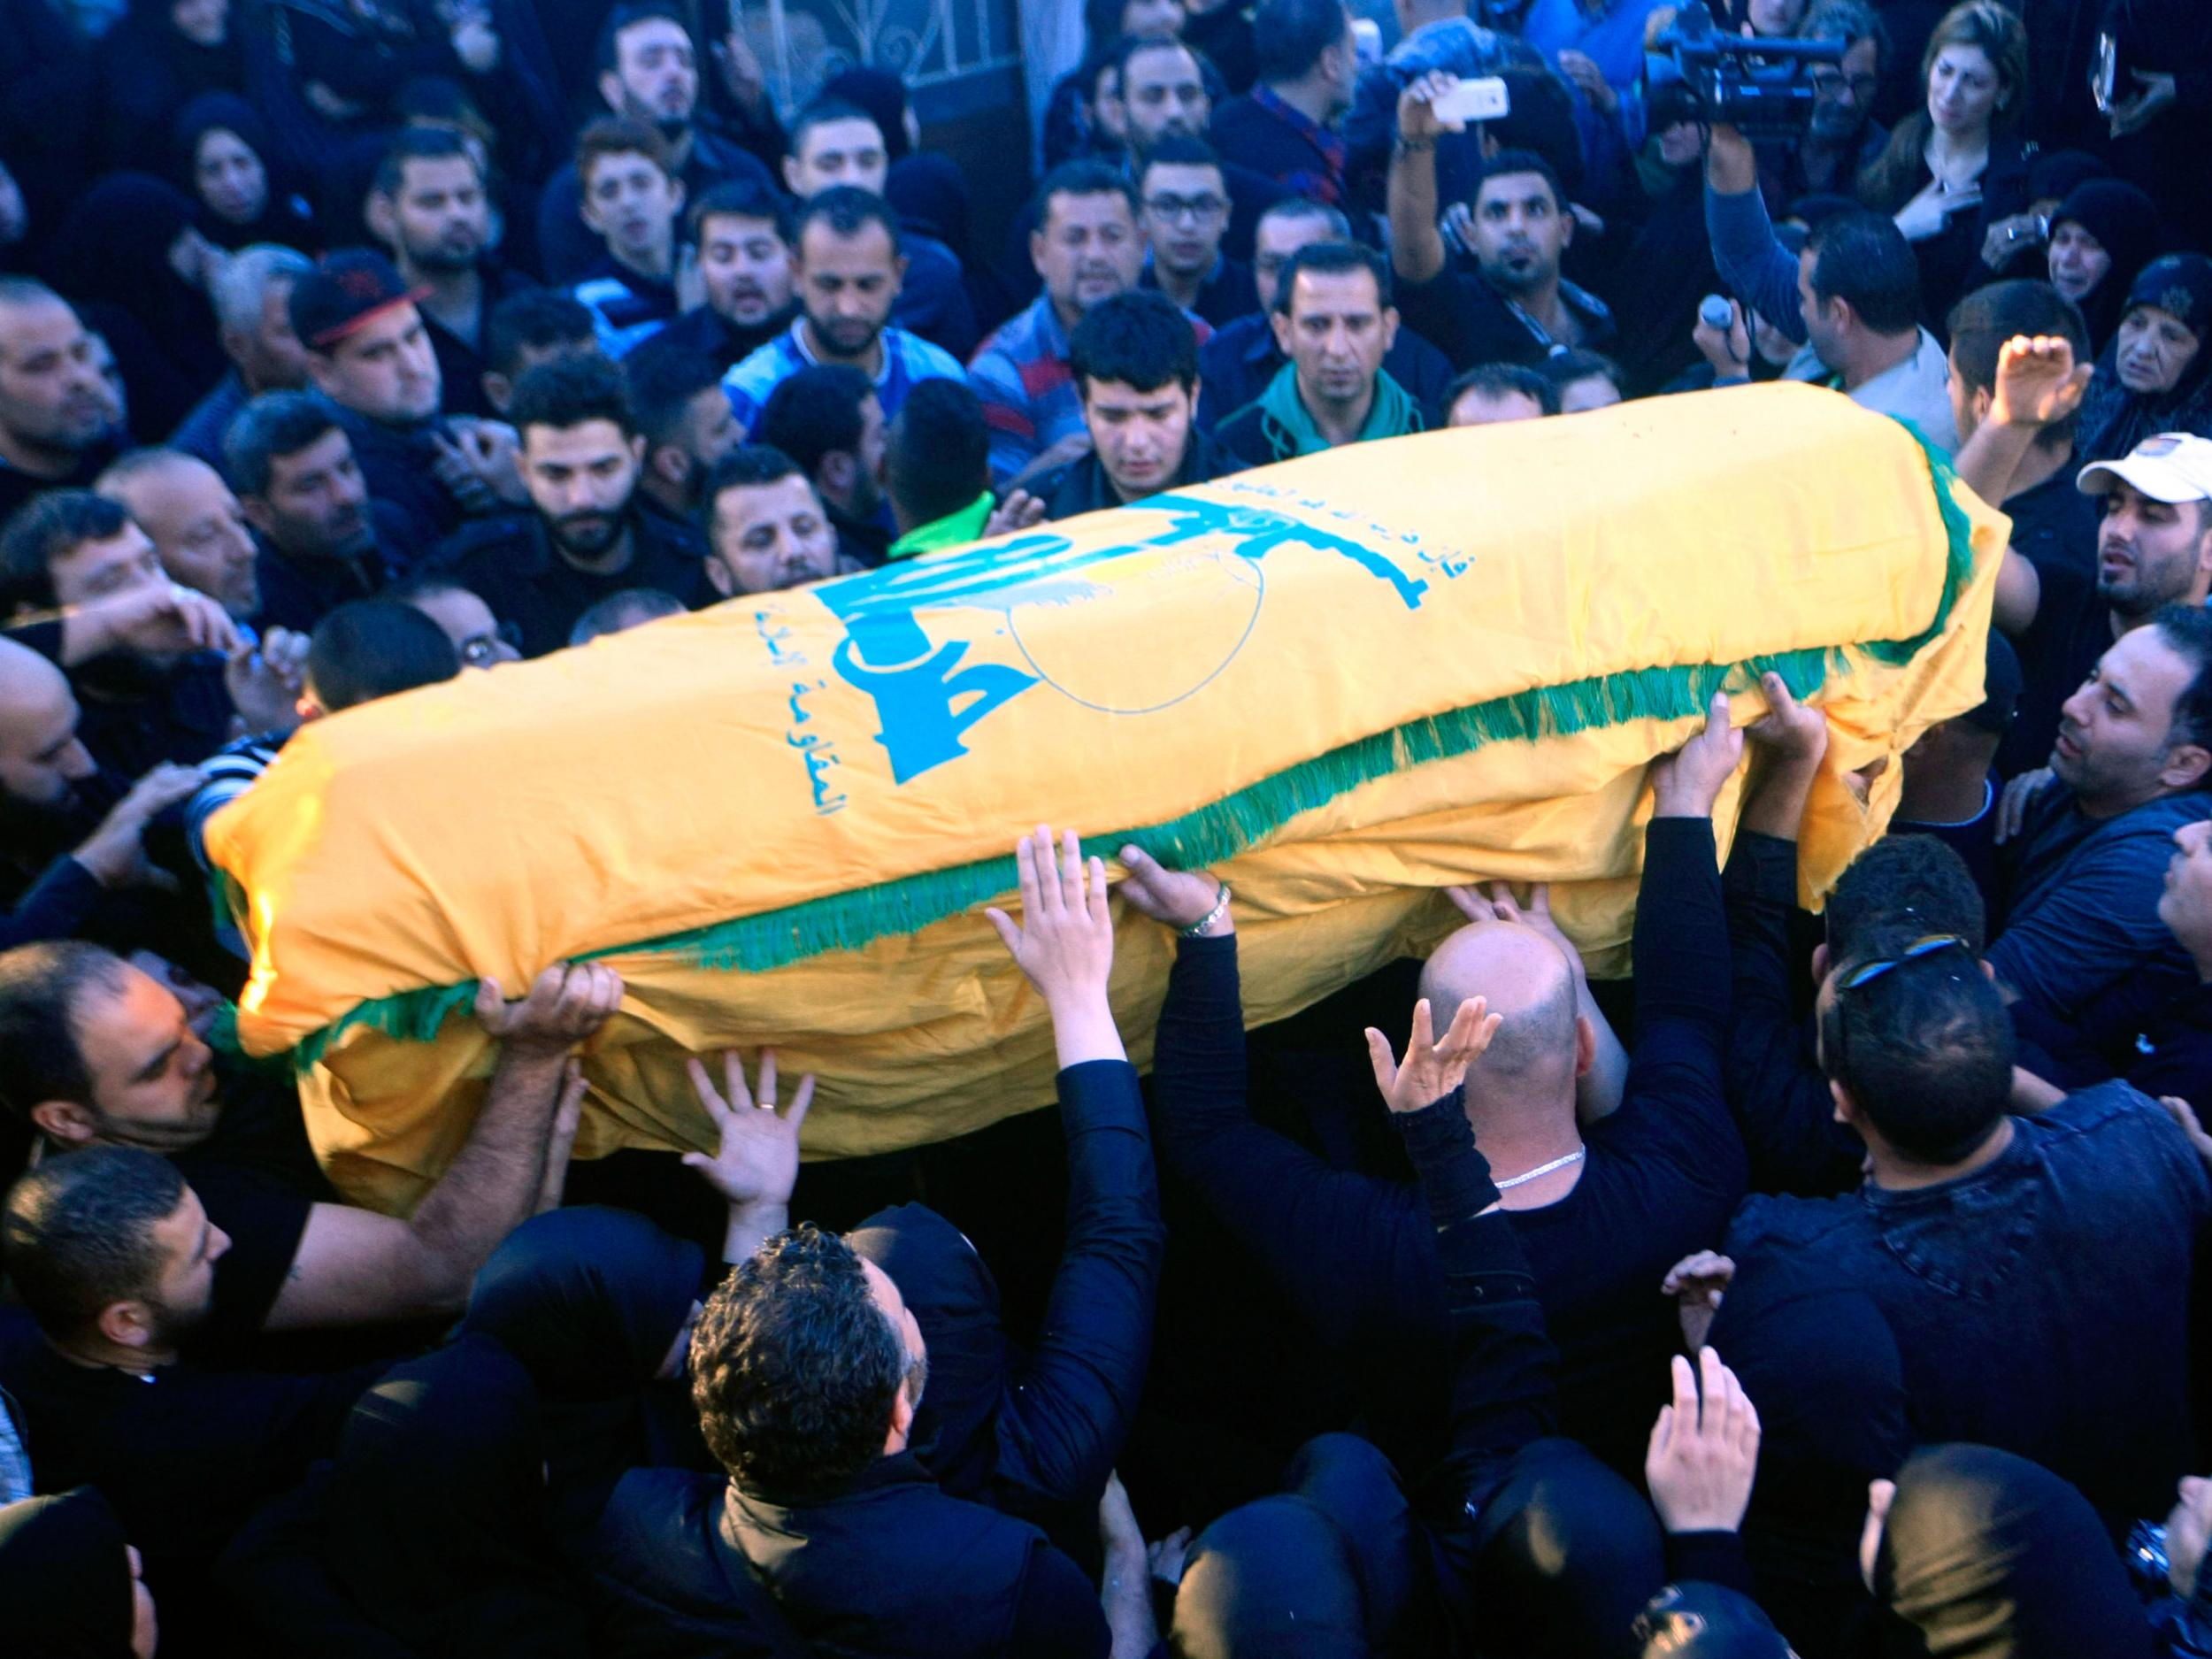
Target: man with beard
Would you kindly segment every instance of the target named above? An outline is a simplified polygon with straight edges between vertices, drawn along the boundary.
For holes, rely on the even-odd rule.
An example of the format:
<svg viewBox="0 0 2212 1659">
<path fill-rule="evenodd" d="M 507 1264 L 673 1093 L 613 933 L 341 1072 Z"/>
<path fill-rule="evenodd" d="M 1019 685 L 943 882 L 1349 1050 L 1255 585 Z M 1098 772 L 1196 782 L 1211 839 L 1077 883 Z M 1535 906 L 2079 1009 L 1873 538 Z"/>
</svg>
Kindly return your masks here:
<svg viewBox="0 0 2212 1659">
<path fill-rule="evenodd" d="M 1125 38 L 1118 50 L 1118 95 L 1101 101 L 1098 121 L 1106 133 L 1119 139 L 1127 153 L 1131 177 L 1136 182 L 1156 146 L 1172 138 L 1203 139 L 1208 130 L 1212 110 L 1200 62 L 1192 47 L 1175 36 L 1138 35 Z M 1217 157 L 1230 207 L 1221 246 L 1233 258 L 1249 260 L 1260 216 L 1270 206 L 1292 194 L 1262 173 Z"/>
<path fill-rule="evenodd" d="M 661 513 L 644 511 L 636 498 L 646 445 L 631 408 L 619 367 L 599 357 L 559 360 L 528 372 L 517 386 L 509 413 L 521 436 L 522 471 L 533 511 L 473 526 L 441 549 L 434 563 L 485 600 L 499 620 L 516 627 L 524 657 L 537 657 L 565 647 L 578 619 L 596 603 L 626 588 L 657 588 L 690 604 L 704 599 L 704 544 L 695 530 Z"/>
<path fill-rule="evenodd" d="M 707 476 L 745 440 L 722 387 L 723 368 L 711 359 L 669 339 L 665 331 L 624 358 L 622 367 L 638 427 L 647 444 L 639 488 L 644 508 L 687 526 L 694 523 Z"/>
<path fill-rule="evenodd" d="M 596 327 L 592 313 L 570 294 L 534 287 L 511 294 L 492 309 L 486 320 L 483 352 L 485 365 L 481 384 L 484 398 L 499 419 L 505 420 L 515 383 L 531 368 L 557 358 L 599 351 Z"/>
<path fill-rule="evenodd" d="M 785 210 L 769 189 L 739 180 L 716 185 L 690 207 L 689 228 L 706 300 L 669 322 L 659 338 L 712 362 L 718 378 L 788 326 L 793 311 L 791 259 L 783 224 Z"/>
<path fill-rule="evenodd" d="M 709 479 L 705 490 L 711 549 L 706 572 L 717 593 L 725 598 L 802 587 L 860 568 L 840 557 L 834 529 L 814 488 L 791 458 L 766 444 L 748 443 L 726 459 Z"/>
<path fill-rule="evenodd" d="M 1852 195 L 1859 170 L 1878 157 L 1887 142 L 1887 130 L 1871 117 L 1889 46 L 1887 31 L 1880 17 L 1862 0 L 1819 0 L 1808 13 L 1800 33 L 1803 39 L 1842 42 L 1844 49 L 1840 63 L 1813 65 L 1806 73 L 1815 96 L 1809 122 L 1801 138 L 1758 145 L 1759 181 L 1771 212 L 1779 215 L 1792 204 L 1810 194 Z"/>
<path fill-rule="evenodd" d="M 596 88 L 610 112 L 654 125 L 668 144 L 671 161 L 688 198 L 697 199 L 719 182 L 747 182 L 772 191 L 775 182 L 759 158 L 696 121 L 700 88 L 697 51 L 681 13 L 674 6 L 647 0 L 616 6 L 600 35 Z M 600 254 L 600 244 L 579 215 L 581 193 L 576 168 L 571 165 L 556 173 L 545 188 L 539 210 L 538 246 L 545 275 L 557 283 L 574 282 Z"/>
<path fill-rule="evenodd" d="M 441 129 L 407 129 L 394 139 L 365 201 L 365 223 L 391 257 L 404 282 L 422 296 L 417 302 L 440 367 L 445 407 L 449 413 L 489 417 L 495 414 L 484 390 L 486 319 L 500 300 L 533 285 L 491 254 L 491 209 L 478 152 L 455 133 Z"/>
<path fill-rule="evenodd" d="M 1604 346 L 1615 330 L 1604 303 L 1561 275 L 1561 260 L 1572 238 L 1575 221 L 1560 180 L 1549 163 L 1531 150 L 1504 150 L 1489 159 L 1471 204 L 1470 236 L 1478 268 L 1471 276 L 1452 269 L 1438 225 L 1435 148 L 1439 135 L 1451 128 L 1434 115 L 1432 102 L 1456 85 L 1455 77 L 1432 73 L 1411 83 L 1399 100 L 1400 139 L 1394 152 L 1388 179 L 1391 260 L 1406 319 L 1461 371 L 1487 362 L 1512 362 L 1537 367 L 1555 352 Z"/>
<path fill-rule="evenodd" d="M 46 285 L 24 277 L 0 276 L 0 518 L 4 518 L 42 490 L 89 483 L 109 454 L 119 413 L 101 373 L 100 350 L 73 309 Z"/>
<path fill-rule="evenodd" d="M 993 479 L 1003 488 L 1015 488 L 1085 454 L 1091 443 L 1069 358 L 1070 332 L 1092 306 L 1137 286 L 1146 249 L 1134 188 L 1124 175 L 1095 161 L 1076 161 L 1053 170 L 1039 187 L 1039 223 L 1029 240 L 1030 257 L 1044 288 L 1039 298 L 990 335 L 970 365 L 967 380 L 981 400 L 992 436 L 990 465 Z M 1211 333 L 1200 326 L 1201 343 Z"/>
<path fill-rule="evenodd" d="M 769 397 L 782 380 L 810 364 L 844 364 L 863 372 L 873 386 L 886 421 L 895 419 L 912 387 L 927 379 L 962 379 L 963 368 L 949 353 L 891 322 L 906 269 L 896 219 L 884 199 L 856 187 L 836 186 L 818 193 L 799 209 L 794 233 L 793 275 L 802 313 L 787 332 L 761 347 L 730 372 L 724 382 L 737 422 L 749 435 L 757 426 Z"/>
<path fill-rule="evenodd" d="M 165 763 L 129 787 L 103 772 L 77 734 L 79 708 L 60 670 L 22 645 L 0 640 L 0 885 L 12 911 L 0 917 L 0 940 L 5 947 L 99 931 L 109 935 L 107 895 L 131 889 L 175 889 L 175 879 L 149 861 L 143 838 L 150 820 L 192 793 L 202 779 L 196 769 Z M 120 908 L 142 922 L 144 913 L 127 900 Z"/>
<path fill-rule="evenodd" d="M 379 534 L 366 486 L 349 438 L 327 402 L 310 394 L 287 391 L 256 398 L 234 422 L 226 438 L 226 471 L 259 546 L 257 572 L 263 623 L 306 634 L 336 605 L 378 593 L 400 568 L 400 559 Z"/>
<path fill-rule="evenodd" d="M 234 718 L 252 731 L 286 728 L 296 689 L 296 641 L 280 630 L 258 643 L 227 631 L 220 639 L 180 637 L 161 644 L 127 638 L 81 657 L 69 649 L 65 626 L 60 652 L 82 710 L 83 733 L 94 751 L 127 775 L 143 773 L 163 761 L 196 764 L 235 734 Z M 48 491 L 14 516 L 0 536 L 0 605 L 37 614 L 68 612 L 115 601 L 158 607 L 177 587 L 163 570 L 152 542 L 118 503 L 86 490 Z"/>
<path fill-rule="evenodd" d="M 1160 289 L 1181 307 L 1218 328 L 1258 308 L 1259 300 L 1249 265 L 1225 255 L 1221 247 L 1231 206 L 1221 163 L 1202 140 L 1178 138 L 1163 140 L 1142 165 L 1137 177 L 1149 252 L 1142 283 Z"/>
</svg>

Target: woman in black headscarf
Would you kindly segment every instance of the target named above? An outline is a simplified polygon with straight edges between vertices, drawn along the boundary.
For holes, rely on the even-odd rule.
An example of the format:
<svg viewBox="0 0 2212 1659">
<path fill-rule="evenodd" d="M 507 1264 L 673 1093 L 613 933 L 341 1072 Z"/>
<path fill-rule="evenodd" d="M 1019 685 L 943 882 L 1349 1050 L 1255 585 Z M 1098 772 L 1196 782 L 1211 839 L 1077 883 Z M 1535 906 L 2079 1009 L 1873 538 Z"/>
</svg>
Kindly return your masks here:
<svg viewBox="0 0 2212 1659">
<path fill-rule="evenodd" d="M 219 1568 L 223 1586 L 280 1652 L 314 1653 L 320 1659 L 585 1659 L 584 1612 L 560 1569 L 550 1531 L 537 1397 L 524 1367 L 491 1339 L 471 1335 L 430 1355 L 395 1366 L 354 1405 L 333 1458 L 296 1494 L 264 1510 L 234 1544 Z"/>
<path fill-rule="evenodd" d="M 1923 1448 L 1903 1464 L 1886 1506 L 1880 1481 L 1870 1512 L 1863 1562 L 1881 1612 L 1880 1651 L 1886 1659 L 1914 1659 L 1931 1655 L 1963 1659 L 2151 1659 L 2150 1627 L 2101 1521 L 2078 1491 L 2057 1476 L 2018 1455 L 1980 1446 L 1952 1444 Z"/>
<path fill-rule="evenodd" d="M 156 1614 L 151 1596 L 140 1578 L 137 1552 L 127 1545 L 121 1523 L 105 1497 L 91 1486 L 81 1486 L 63 1494 L 32 1498 L 0 1508 L 0 1625 L 11 1653 L 43 1659 L 151 1659 L 156 1651 Z"/>
<path fill-rule="evenodd" d="M 495 1251 L 475 1279 L 460 1329 L 491 1336 L 522 1363 L 538 1388 L 557 1528 L 565 1536 L 580 1537 L 593 1525 L 613 1486 L 629 1468 L 650 1465 L 712 1469 L 682 1381 L 690 1329 L 698 1314 L 703 1255 L 695 1245 L 670 1236 L 637 1214 L 614 1209 L 582 1206 L 551 1211 L 524 1223 Z"/>
<path fill-rule="evenodd" d="M 199 205 L 196 224 L 211 244 L 231 251 L 256 243 L 279 243 L 312 254 L 319 247 L 312 218 L 276 164 L 268 124 L 242 97 L 219 91 L 195 98 L 178 117 L 172 154 L 177 176 Z"/>
<path fill-rule="evenodd" d="M 2154 202 L 2137 187 L 2120 180 L 2095 179 L 2080 183 L 2070 191 L 2051 216 L 2047 274 L 2053 287 L 2081 309 L 2093 350 L 2101 353 L 2115 336 L 2126 296 L 2136 275 L 2154 257 L 2159 247 L 2159 216 Z"/>
<path fill-rule="evenodd" d="M 134 431 L 150 435 L 169 433 L 227 370 L 206 290 L 217 256 L 194 223 L 195 204 L 176 187 L 150 174 L 121 172 L 100 180 L 72 209 L 46 251 L 47 274 L 56 289 L 75 303 L 113 349 L 127 387 Z"/>
<path fill-rule="evenodd" d="M 2145 438 L 2164 431 L 2212 437 L 2212 259 L 2196 252 L 2161 256 L 2141 270 L 2129 287 L 2115 337 L 2101 356 L 2078 418 L 2078 457 L 2084 462 L 2124 457 Z"/>
<path fill-rule="evenodd" d="M 196 98 L 215 92 L 243 95 L 247 83 L 242 35 L 234 18 L 234 0 L 132 0 L 128 10 L 96 48 L 109 159 L 111 165 L 152 169 L 164 165 L 179 113 Z"/>
</svg>

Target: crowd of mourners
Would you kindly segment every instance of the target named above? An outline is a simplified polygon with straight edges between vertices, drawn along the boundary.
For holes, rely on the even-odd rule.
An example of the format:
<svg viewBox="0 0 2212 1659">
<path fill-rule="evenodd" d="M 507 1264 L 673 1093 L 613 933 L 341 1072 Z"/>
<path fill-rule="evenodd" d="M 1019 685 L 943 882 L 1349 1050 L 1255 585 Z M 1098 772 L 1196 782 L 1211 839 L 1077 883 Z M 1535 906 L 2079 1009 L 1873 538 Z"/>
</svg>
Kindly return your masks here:
<svg viewBox="0 0 2212 1659">
<path fill-rule="evenodd" d="M 1042 180 L 1012 223 L 922 131 L 897 73 L 849 67 L 800 108 L 773 96 L 748 8 L 706 0 L 0 0 L 0 1651 L 22 1659 L 1052 1655 L 2106 1658 L 2212 1654 L 2211 1315 L 2193 1275 L 2212 1216 L 2212 7 L 2177 0 L 1710 0 L 1755 81 L 1795 88 L 1797 119 L 1740 131 L 1665 64 L 1680 15 L 1647 0 L 1088 0 L 1081 64 L 996 131 L 994 165 Z M 1829 758 L 1825 721 L 1772 677 L 1652 768 L 1631 981 L 1593 979 L 1539 888 L 1455 887 L 1456 932 L 1294 1019 L 1246 1033 L 1230 888 L 1126 849 L 1118 879 L 1048 827 L 1021 837 L 1019 905 L 985 916 L 1050 1016 L 1059 1105 L 918 1152 L 800 1166 L 812 1079 L 779 1077 L 772 1050 L 691 1064 L 712 1148 L 572 1163 L 588 1044 L 624 995 L 605 964 L 561 964 L 474 1001 L 497 1061 L 443 1174 L 403 1219 L 345 1202 L 316 1163 L 288 1064 L 243 1057 L 233 1020 L 247 964 L 202 835 L 307 721 L 738 596 L 795 587 L 1329 448 L 1785 377 L 1903 419 L 2009 522 L 1979 703 L 1904 754 L 1899 810 L 1813 917 L 1801 912 L 1795 840 Z M 1132 1067 L 1105 991 L 1122 907 L 1173 936 L 1151 1073 Z M 1744 775 L 1724 860 L 1712 811 Z"/>
</svg>

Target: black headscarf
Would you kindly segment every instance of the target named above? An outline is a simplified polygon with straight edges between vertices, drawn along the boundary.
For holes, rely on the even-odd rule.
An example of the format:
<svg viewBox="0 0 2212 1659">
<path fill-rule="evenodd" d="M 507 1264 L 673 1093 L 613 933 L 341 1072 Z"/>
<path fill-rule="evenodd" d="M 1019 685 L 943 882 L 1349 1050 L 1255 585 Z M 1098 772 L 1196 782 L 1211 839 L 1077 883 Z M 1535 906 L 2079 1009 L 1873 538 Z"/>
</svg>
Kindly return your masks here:
<svg viewBox="0 0 2212 1659">
<path fill-rule="evenodd" d="M 474 1281 L 460 1329 L 495 1337 L 527 1370 L 541 1399 L 544 1448 L 552 1475 L 557 1525 L 572 1534 L 592 1525 L 616 1482 L 627 1469 L 648 1464 L 702 1465 L 705 1461 L 683 1386 L 654 1380 L 698 1297 L 703 1256 L 696 1245 L 673 1238 L 634 1212 L 603 1207 L 577 1207 L 538 1215 L 518 1228 L 494 1252 Z"/>
<path fill-rule="evenodd" d="M 2094 350 L 2102 351 L 2116 331 L 2130 287 L 2138 273 L 2156 255 L 2161 234 L 2158 210 L 2149 196 L 2135 186 L 2119 179 L 2094 178 L 2073 187 L 2050 219 L 2054 234 L 2062 223 L 2074 222 L 2093 237 L 2111 257 L 2107 273 L 2079 303 Z"/>
<path fill-rule="evenodd" d="M 168 257 L 179 236 L 195 225 L 196 207 L 192 198 L 163 179 L 143 173 L 118 173 L 102 179 L 81 196 L 67 216 L 47 251 L 48 277 L 65 296 L 90 304 L 111 306 L 134 319 L 181 379 L 204 392 L 219 380 L 228 366 L 220 351 L 213 313 L 206 295 L 178 275 Z M 133 384 L 133 417 L 148 415 Z M 118 350 L 127 380 L 132 367 Z"/>
<path fill-rule="evenodd" d="M 254 243 L 275 242 L 310 252 L 315 248 L 312 223 L 290 190 L 276 155 L 270 127 L 262 115 L 242 98 L 224 91 L 196 97 L 177 117 L 173 151 L 179 182 L 196 204 L 196 223 L 211 242 L 233 251 Z M 196 177 L 198 147 L 207 133 L 219 130 L 230 132 L 260 159 L 266 175 L 267 193 L 261 216 L 250 223 L 238 225 L 219 216 L 198 197 Z"/>
<path fill-rule="evenodd" d="M 324 1506 L 326 1563 L 355 1602 L 384 1629 L 425 1655 L 452 1655 L 454 1659 L 580 1659 L 588 1652 L 581 1611 L 556 1568 L 549 1527 L 536 1394 L 523 1366 L 488 1337 L 471 1336 L 429 1356 L 396 1366 L 354 1406 L 329 1473 Z"/>
<path fill-rule="evenodd" d="M 2146 437 L 2170 430 L 2212 437 L 2212 258 L 2199 253 L 2166 254 L 2143 267 L 2129 288 L 2120 316 L 2139 305 L 2154 307 L 2173 315 L 2198 338 L 2198 350 L 2171 389 L 2157 396 L 2132 393 L 2119 381 L 2116 370 L 2116 339 L 2103 350 L 2078 419 L 2078 457 L 2085 462 L 2124 457 Z"/>
<path fill-rule="evenodd" d="M 929 1360 L 928 1380 L 910 1440 L 910 1448 L 944 1490 L 958 1497 L 984 1498 L 1000 1463 L 995 1431 L 1007 1377 L 1008 1345 L 1002 1330 L 1000 1294 L 990 1271 L 968 1240 L 947 1220 L 924 1205 L 910 1202 L 872 1215 L 845 1236 L 853 1248 L 892 1279 L 922 1332 Z"/>
<path fill-rule="evenodd" d="M 2154 1651 L 2147 1623 L 2103 1525 L 2087 1502 L 2070 1484 L 2026 1459 L 1986 1447 L 1953 1444 L 1923 1448 L 1901 1469 L 1876 1562 L 1875 1593 L 1884 1609 L 1883 1653 L 1901 1659 L 1939 1655 L 1953 1659 L 2147 1659 Z"/>
<path fill-rule="evenodd" d="M 127 13 L 99 43 L 111 155 L 120 165 L 152 167 L 160 164 L 178 112 L 196 98 L 210 92 L 243 93 L 247 84 L 242 37 L 252 26 L 245 0 L 233 0 L 226 39 L 216 47 L 203 46 L 186 36 L 174 27 L 173 0 L 133 0 Z"/>
<path fill-rule="evenodd" d="M 43 1659 L 129 1659 L 134 1617 L 134 1599 L 123 1525 L 105 1497 L 88 1486 L 62 1494 L 35 1497 L 0 1508 L 0 1605 L 9 1651 Z"/>
</svg>

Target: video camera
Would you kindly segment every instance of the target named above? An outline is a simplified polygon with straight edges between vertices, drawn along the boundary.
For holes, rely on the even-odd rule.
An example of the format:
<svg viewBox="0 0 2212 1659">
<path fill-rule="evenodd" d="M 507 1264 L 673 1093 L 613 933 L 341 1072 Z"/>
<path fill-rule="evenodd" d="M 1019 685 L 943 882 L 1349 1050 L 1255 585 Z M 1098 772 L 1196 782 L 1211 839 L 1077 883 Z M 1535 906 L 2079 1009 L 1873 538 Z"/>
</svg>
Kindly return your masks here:
<svg viewBox="0 0 2212 1659">
<path fill-rule="evenodd" d="M 1687 0 L 1672 27 L 1653 42 L 1661 50 L 1646 54 L 1645 92 L 1652 131 L 1686 119 L 1701 126 L 1730 125 L 1751 139 L 1797 138 L 1810 122 L 1816 99 L 1809 72 L 1814 65 L 1839 63 L 1845 50 L 1843 42 L 1746 37 L 1720 32 L 1701 0 Z"/>
</svg>

